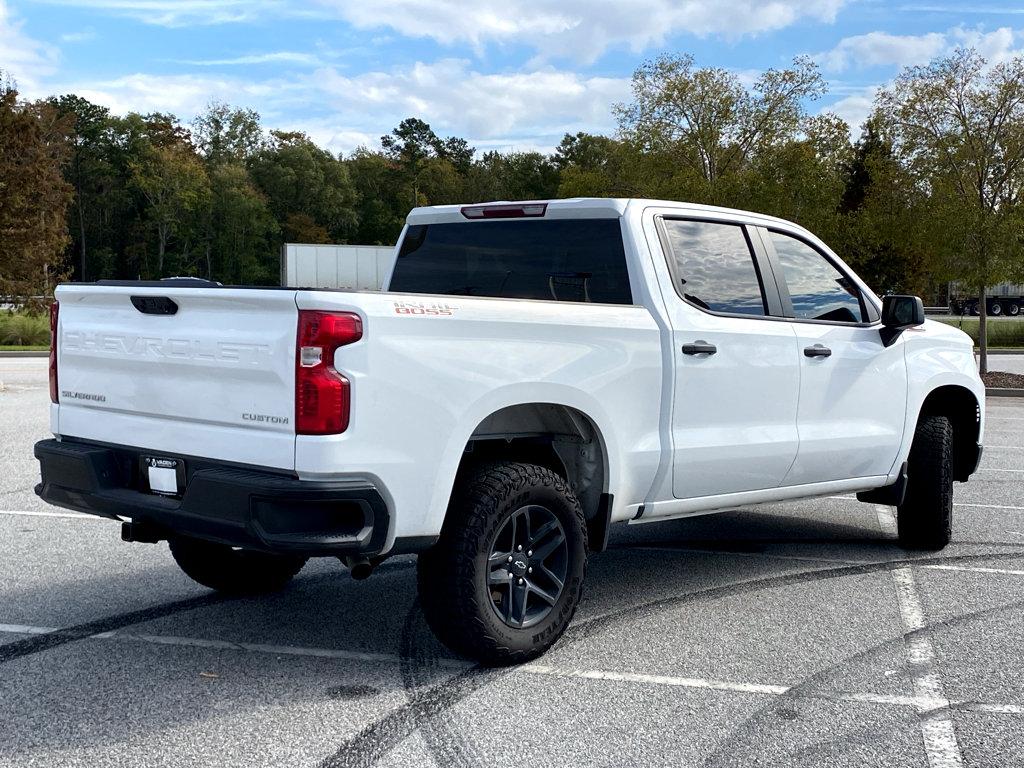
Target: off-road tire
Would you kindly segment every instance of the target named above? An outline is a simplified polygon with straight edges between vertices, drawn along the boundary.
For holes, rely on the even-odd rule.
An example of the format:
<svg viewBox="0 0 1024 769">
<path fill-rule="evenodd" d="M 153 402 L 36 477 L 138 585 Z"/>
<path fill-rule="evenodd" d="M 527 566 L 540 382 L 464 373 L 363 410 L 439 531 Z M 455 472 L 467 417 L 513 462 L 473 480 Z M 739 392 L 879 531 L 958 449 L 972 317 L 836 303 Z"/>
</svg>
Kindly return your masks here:
<svg viewBox="0 0 1024 769">
<path fill-rule="evenodd" d="M 221 544 L 188 537 L 173 537 L 168 543 L 173 557 L 185 574 L 200 584 L 222 593 L 237 595 L 270 593 L 282 590 L 307 562 L 305 558 L 294 556 L 285 556 L 234 548 Z"/>
<path fill-rule="evenodd" d="M 427 623 L 439 639 L 451 650 L 487 665 L 505 665 L 523 663 L 543 653 L 561 636 L 570 622 L 581 597 L 588 556 L 587 532 L 582 507 L 565 479 L 546 467 L 516 462 L 501 462 L 484 465 L 459 476 L 438 544 L 418 557 L 418 582 L 420 603 Z M 567 565 L 562 591 L 546 616 L 530 628 L 509 627 L 492 604 L 492 588 L 488 582 L 490 546 L 515 511 L 530 505 L 544 506 L 556 516 L 565 534 Z"/>
<path fill-rule="evenodd" d="M 944 416 L 922 416 L 917 426 L 908 461 L 908 484 L 903 503 L 898 508 L 897 522 L 899 543 L 903 548 L 917 550 L 941 550 L 949 543 L 951 536 L 953 497 L 953 468 L 954 436 L 950 421 Z"/>
</svg>

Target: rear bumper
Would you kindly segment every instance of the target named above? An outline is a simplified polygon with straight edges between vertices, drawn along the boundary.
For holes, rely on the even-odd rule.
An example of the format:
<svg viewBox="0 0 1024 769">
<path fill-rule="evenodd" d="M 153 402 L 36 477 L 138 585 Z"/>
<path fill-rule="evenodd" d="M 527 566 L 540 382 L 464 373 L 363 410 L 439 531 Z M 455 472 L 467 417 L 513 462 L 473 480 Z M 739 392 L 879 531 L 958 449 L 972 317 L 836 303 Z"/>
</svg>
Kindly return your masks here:
<svg viewBox="0 0 1024 769">
<path fill-rule="evenodd" d="M 288 474 L 238 466 L 196 457 L 181 457 L 184 492 L 178 498 L 150 493 L 142 469 L 142 456 L 167 454 L 120 446 L 111 446 L 65 438 L 37 442 L 34 453 L 41 466 L 42 482 L 35 487 L 36 494 L 52 505 L 110 518 L 127 517 L 159 539 L 180 534 L 263 551 L 307 555 L 347 555 L 370 556 L 383 552 L 391 519 L 386 504 L 378 489 L 368 482 L 304 482 Z"/>
</svg>

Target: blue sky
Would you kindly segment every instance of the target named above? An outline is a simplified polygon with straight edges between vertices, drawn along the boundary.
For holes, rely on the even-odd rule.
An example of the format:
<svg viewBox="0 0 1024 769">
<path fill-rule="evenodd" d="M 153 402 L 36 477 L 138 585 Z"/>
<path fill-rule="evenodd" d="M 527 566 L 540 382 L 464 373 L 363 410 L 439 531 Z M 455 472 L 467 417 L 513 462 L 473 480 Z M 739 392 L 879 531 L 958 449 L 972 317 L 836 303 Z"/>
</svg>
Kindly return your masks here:
<svg viewBox="0 0 1024 769">
<path fill-rule="evenodd" d="M 187 122 L 212 99 L 257 109 L 267 127 L 303 130 L 334 152 L 348 152 L 360 145 L 372 146 L 405 116 L 420 116 L 440 134 L 464 136 L 477 148 L 549 150 L 568 131 L 614 132 L 611 104 L 629 98 L 629 76 L 641 61 L 665 52 L 692 52 L 699 65 L 725 67 L 751 82 L 765 68 L 786 66 L 799 53 L 814 56 L 830 85 L 830 94 L 811 109 L 836 111 L 856 129 L 868 111 L 875 88 L 889 81 L 903 66 L 921 64 L 958 46 L 972 45 L 993 62 L 1024 53 L 1024 3 L 1001 0 L 716 0 L 474 0 L 470 3 L 415 0 L 0 0 L 0 68 L 12 75 L 28 99 L 72 91 L 121 113 L 132 110 L 172 112 Z"/>
</svg>

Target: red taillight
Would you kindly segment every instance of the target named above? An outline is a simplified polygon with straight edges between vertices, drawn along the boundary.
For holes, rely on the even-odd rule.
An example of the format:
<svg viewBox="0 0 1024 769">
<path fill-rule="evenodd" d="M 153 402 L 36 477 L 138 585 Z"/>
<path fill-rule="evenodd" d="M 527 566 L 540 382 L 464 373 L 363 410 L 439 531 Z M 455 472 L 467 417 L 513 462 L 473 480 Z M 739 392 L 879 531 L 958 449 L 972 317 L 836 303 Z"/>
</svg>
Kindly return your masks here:
<svg viewBox="0 0 1024 769">
<path fill-rule="evenodd" d="M 50 307 L 50 329 L 51 333 L 49 357 L 49 386 L 51 402 L 58 403 L 57 357 L 58 331 L 58 323 L 59 303 L 55 300 Z"/>
<path fill-rule="evenodd" d="M 522 204 L 511 204 L 467 206 L 461 208 L 461 212 L 464 217 L 472 219 L 512 218 L 531 217 L 543 217 L 546 212 L 547 203 L 526 203 Z"/>
<path fill-rule="evenodd" d="M 358 315 L 351 313 L 334 313 L 299 310 L 296 358 L 296 433 L 310 435 L 334 434 L 344 432 L 348 427 L 351 401 L 349 381 L 334 368 L 334 353 L 337 348 L 353 343 L 362 338 L 362 322 Z"/>
</svg>

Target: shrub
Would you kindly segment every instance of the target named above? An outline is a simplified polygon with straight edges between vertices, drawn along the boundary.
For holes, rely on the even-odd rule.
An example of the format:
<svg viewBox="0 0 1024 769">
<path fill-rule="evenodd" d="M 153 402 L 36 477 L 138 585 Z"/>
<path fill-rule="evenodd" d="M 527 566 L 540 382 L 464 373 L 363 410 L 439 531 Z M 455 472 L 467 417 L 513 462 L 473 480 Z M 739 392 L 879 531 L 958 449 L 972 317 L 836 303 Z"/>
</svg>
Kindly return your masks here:
<svg viewBox="0 0 1024 769">
<path fill-rule="evenodd" d="M 1005 318 L 988 318 L 988 343 L 990 347 L 1024 347 L 1024 320 Z M 977 345 L 978 341 L 979 320 L 975 318 L 965 318 L 954 317 L 950 318 L 933 318 L 936 320 L 960 328 L 972 338 Z"/>
<path fill-rule="evenodd" d="M 37 346 L 48 346 L 50 342 L 49 318 L 45 315 L 35 315 L 19 313 L 5 313 L 0 315 L 0 345 Z"/>
</svg>

